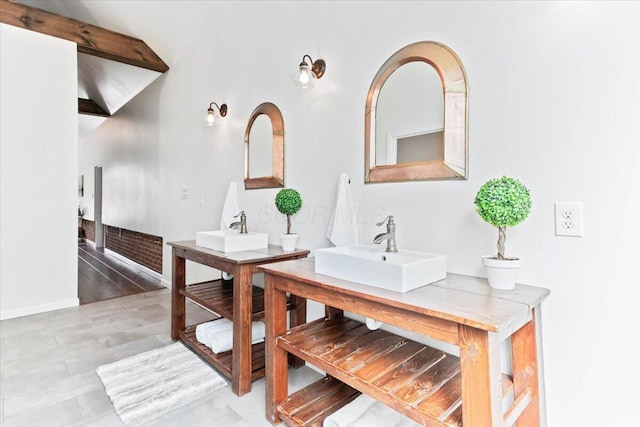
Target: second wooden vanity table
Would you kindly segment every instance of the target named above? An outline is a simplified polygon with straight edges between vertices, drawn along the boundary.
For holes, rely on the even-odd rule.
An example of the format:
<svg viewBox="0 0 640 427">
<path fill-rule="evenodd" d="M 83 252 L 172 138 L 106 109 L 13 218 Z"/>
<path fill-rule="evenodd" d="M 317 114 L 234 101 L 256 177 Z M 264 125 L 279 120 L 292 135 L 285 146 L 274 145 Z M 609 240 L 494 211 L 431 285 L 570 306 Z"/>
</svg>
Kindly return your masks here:
<svg viewBox="0 0 640 427">
<path fill-rule="evenodd" d="M 172 301 L 171 336 L 174 341 L 180 339 L 232 381 L 232 389 L 235 394 L 240 396 L 250 391 L 252 381 L 264 376 L 264 343 L 251 345 L 251 330 L 252 322 L 264 318 L 264 293 L 262 289 L 252 285 L 252 275 L 258 272 L 257 265 L 306 257 L 309 251 L 298 249 L 288 252 L 283 252 L 281 247 L 270 245 L 265 249 L 227 253 L 196 246 L 195 241 L 168 242 L 172 249 Z M 185 322 L 186 310 L 185 297 L 205 308 L 233 321 L 233 351 L 217 354 L 195 339 L 195 325 L 187 328 Z M 185 278 L 186 268 L 186 260 L 188 260 L 233 274 L 233 286 L 219 280 L 186 286 Z M 306 301 L 293 296 L 286 304 L 285 310 L 290 310 L 290 324 L 295 325 L 304 323 L 306 319 Z"/>
<path fill-rule="evenodd" d="M 260 266 L 265 273 L 266 337 L 266 399 L 268 420 L 275 424 L 283 421 L 290 426 L 319 426 L 326 417 L 354 399 L 361 393 L 365 393 L 400 412 L 424 426 L 498 427 L 511 425 L 517 420 L 518 427 L 537 427 L 545 424 L 541 345 L 540 305 L 549 293 L 547 289 L 519 284 L 514 291 L 493 291 L 483 278 L 449 274 L 446 279 L 405 293 L 399 293 L 316 274 L 313 260 L 306 259 Z M 458 346 L 460 358 L 383 330 L 370 330 L 362 323 L 342 316 L 344 310 Z M 287 293 L 322 303 L 327 307 L 325 318 L 287 329 L 286 318 Z M 288 391 L 287 359 L 293 354 L 328 373 L 326 377 L 289 396 Z M 501 375 L 500 342 L 511 337 L 513 376 Z M 503 412 L 503 399 L 510 395 L 513 403 Z"/>
</svg>

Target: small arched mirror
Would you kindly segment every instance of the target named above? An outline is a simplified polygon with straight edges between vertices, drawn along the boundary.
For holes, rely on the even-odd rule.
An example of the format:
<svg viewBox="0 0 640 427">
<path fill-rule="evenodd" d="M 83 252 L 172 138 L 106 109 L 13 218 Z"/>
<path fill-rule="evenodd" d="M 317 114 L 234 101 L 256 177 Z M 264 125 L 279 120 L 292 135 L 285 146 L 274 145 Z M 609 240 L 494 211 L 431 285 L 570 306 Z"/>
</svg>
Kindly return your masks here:
<svg viewBox="0 0 640 427">
<path fill-rule="evenodd" d="M 245 146 L 245 189 L 274 188 L 284 187 L 284 124 L 282 114 L 276 105 L 269 102 L 262 103 L 253 111 L 246 127 L 244 140 Z"/>
<path fill-rule="evenodd" d="M 459 59 L 453 51 L 440 43 L 425 41 L 411 44 L 398 51 L 386 61 L 375 76 L 368 93 L 365 114 L 365 183 L 448 179 L 466 179 L 468 172 L 467 118 L 468 98 L 468 85 L 465 71 Z"/>
</svg>

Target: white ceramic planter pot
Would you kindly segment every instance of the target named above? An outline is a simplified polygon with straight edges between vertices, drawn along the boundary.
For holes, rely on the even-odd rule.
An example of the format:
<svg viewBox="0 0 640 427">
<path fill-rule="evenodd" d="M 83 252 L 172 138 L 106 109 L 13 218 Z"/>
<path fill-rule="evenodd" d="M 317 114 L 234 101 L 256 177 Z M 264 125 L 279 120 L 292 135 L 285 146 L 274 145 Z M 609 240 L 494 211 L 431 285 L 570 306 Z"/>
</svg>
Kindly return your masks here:
<svg viewBox="0 0 640 427">
<path fill-rule="evenodd" d="M 520 265 L 520 259 L 516 258 L 511 258 L 503 260 L 499 260 L 494 256 L 483 256 L 482 260 L 487 272 L 487 278 L 490 286 L 495 289 L 506 290 L 510 290 L 514 289 L 518 276 Z"/>
<path fill-rule="evenodd" d="M 292 233 L 290 234 L 281 234 L 281 244 L 283 251 L 291 251 L 295 250 L 298 238 L 298 234 L 296 233 Z"/>
</svg>

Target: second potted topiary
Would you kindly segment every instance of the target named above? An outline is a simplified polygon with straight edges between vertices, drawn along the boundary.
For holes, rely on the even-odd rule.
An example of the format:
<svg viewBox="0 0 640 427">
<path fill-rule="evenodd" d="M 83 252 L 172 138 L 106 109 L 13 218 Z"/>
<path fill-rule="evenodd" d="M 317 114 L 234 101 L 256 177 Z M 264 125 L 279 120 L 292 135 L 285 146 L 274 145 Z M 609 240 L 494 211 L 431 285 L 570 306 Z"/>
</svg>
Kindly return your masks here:
<svg viewBox="0 0 640 427">
<path fill-rule="evenodd" d="M 474 202 L 477 208 L 477 212 L 484 221 L 498 228 L 497 256 L 484 256 L 482 260 L 487 270 L 487 276 L 490 286 L 497 289 L 514 289 L 520 262 L 519 258 L 509 258 L 505 256 L 506 227 L 515 226 L 527 218 L 531 208 L 531 200 L 529 191 L 519 180 L 509 177 L 504 177 L 489 180 L 479 189 Z"/>
<path fill-rule="evenodd" d="M 285 188 L 279 191 L 276 196 L 275 201 L 276 209 L 287 217 L 287 234 L 281 234 L 281 243 L 284 251 L 291 251 L 295 249 L 298 237 L 298 233 L 291 233 L 291 216 L 298 212 L 302 205 L 302 200 L 300 194 L 294 189 Z"/>
</svg>

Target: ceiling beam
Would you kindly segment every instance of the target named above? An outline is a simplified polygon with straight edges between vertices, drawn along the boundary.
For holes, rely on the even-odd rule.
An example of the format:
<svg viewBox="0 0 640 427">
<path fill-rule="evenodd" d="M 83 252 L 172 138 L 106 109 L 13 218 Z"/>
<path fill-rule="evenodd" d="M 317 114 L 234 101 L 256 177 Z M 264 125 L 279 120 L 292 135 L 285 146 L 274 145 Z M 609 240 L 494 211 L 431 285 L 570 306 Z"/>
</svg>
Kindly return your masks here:
<svg viewBox="0 0 640 427">
<path fill-rule="evenodd" d="M 110 117 L 110 113 L 93 101 L 89 99 L 78 98 L 78 113 L 81 114 L 89 115 L 106 117 Z"/>
<path fill-rule="evenodd" d="M 163 73 L 169 69 L 168 65 L 162 61 L 156 53 L 142 40 L 138 39 L 40 9 L 6 0 L 0 0 L 0 22 L 71 41 L 76 43 L 78 52 L 103 58 Z"/>
</svg>

